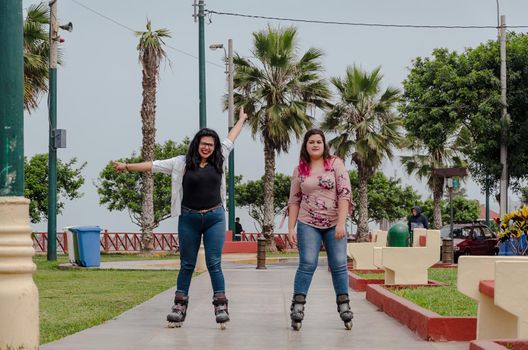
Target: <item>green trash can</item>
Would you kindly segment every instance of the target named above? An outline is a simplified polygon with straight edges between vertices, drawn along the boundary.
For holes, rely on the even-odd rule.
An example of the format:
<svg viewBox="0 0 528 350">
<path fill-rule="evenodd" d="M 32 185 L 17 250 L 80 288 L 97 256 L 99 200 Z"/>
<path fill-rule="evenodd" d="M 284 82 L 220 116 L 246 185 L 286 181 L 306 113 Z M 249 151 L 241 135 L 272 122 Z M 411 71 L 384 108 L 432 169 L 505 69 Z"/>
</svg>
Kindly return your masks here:
<svg viewBox="0 0 528 350">
<path fill-rule="evenodd" d="M 409 247 L 409 234 L 408 229 L 406 225 L 402 223 L 397 223 L 392 225 L 388 232 L 387 241 L 387 245 L 390 247 Z"/>
</svg>

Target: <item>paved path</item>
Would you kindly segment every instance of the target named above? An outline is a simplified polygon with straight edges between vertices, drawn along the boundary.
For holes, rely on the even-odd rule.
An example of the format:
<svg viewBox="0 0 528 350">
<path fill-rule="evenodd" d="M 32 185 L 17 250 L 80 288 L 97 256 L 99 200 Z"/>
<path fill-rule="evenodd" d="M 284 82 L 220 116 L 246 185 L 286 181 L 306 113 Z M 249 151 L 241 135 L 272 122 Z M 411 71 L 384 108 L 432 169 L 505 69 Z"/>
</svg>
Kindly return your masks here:
<svg viewBox="0 0 528 350">
<path fill-rule="evenodd" d="M 171 306 L 174 290 L 169 290 L 158 295 L 146 302 L 105 323 L 54 342 L 41 346 L 41 350 L 80 350 L 95 349 L 99 350 L 170 349 L 260 350 L 299 349 L 308 350 L 343 349 L 424 349 L 457 350 L 468 349 L 468 343 L 435 343 L 422 341 L 406 328 L 383 313 L 376 311 L 376 307 L 365 300 L 364 293 L 351 292 L 352 307 L 355 313 L 354 326 L 350 332 L 345 329 L 337 314 L 330 274 L 324 266 L 316 271 L 307 302 L 306 315 L 301 332 L 292 331 L 290 327 L 289 310 L 295 267 L 290 265 L 269 265 L 268 270 L 256 270 L 250 265 L 226 264 L 225 273 L 232 320 L 225 331 L 220 330 L 214 320 L 209 277 L 207 273 L 194 278 L 191 286 L 190 301 L 187 319 L 182 328 L 170 329 L 166 327 L 165 317 Z"/>
</svg>

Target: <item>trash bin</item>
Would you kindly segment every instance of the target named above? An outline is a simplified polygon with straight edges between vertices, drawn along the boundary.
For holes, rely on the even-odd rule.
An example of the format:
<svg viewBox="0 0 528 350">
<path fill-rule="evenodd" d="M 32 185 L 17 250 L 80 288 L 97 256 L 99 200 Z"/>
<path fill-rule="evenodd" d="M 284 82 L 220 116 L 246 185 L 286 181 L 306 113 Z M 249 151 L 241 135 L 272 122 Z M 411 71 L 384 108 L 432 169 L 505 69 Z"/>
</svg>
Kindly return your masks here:
<svg viewBox="0 0 528 350">
<path fill-rule="evenodd" d="M 392 225 L 388 232 L 387 241 L 387 245 L 390 247 L 409 247 L 409 234 L 408 229 L 406 225 L 402 223 L 397 223 Z"/>
<path fill-rule="evenodd" d="M 79 259 L 78 246 L 77 237 L 77 233 L 72 230 L 73 226 L 69 226 L 71 227 L 67 227 L 63 228 L 63 231 L 66 232 L 67 236 L 68 248 L 68 259 L 71 264 L 75 264 L 79 265 L 80 263 Z"/>
<path fill-rule="evenodd" d="M 97 226 L 79 226 L 69 228 L 77 238 L 73 241 L 77 243 L 78 251 L 78 265 L 86 267 L 100 267 L 100 238 L 101 228 Z"/>
</svg>

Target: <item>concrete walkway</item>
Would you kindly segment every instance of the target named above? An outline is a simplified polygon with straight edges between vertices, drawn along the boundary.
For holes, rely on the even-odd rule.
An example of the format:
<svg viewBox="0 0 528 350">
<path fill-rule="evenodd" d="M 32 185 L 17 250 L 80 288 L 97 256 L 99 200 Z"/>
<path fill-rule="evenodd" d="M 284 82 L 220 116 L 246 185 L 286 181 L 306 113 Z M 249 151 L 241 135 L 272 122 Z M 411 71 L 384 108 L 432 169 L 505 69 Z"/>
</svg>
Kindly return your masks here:
<svg viewBox="0 0 528 350">
<path fill-rule="evenodd" d="M 306 315 L 301 332 L 292 331 L 290 327 L 289 312 L 293 279 L 295 272 L 294 264 L 268 265 L 268 270 L 255 270 L 254 266 L 226 263 L 224 268 L 231 319 L 226 330 L 222 331 L 215 322 L 211 302 L 211 288 L 208 273 L 201 274 L 192 281 L 187 319 L 182 328 L 168 329 L 164 318 L 171 307 L 174 290 L 169 290 L 105 323 L 54 342 L 41 346 L 41 350 L 80 350 L 95 349 L 99 350 L 170 349 L 204 349 L 227 350 L 247 349 L 258 350 L 301 349 L 306 350 L 343 349 L 431 349 L 454 350 L 468 349 L 468 343 L 435 343 L 422 341 L 406 328 L 377 309 L 366 300 L 364 293 L 351 292 L 352 307 L 355 313 L 354 326 L 350 332 L 345 329 L 337 314 L 330 273 L 323 266 L 316 271 L 307 302 Z"/>
</svg>

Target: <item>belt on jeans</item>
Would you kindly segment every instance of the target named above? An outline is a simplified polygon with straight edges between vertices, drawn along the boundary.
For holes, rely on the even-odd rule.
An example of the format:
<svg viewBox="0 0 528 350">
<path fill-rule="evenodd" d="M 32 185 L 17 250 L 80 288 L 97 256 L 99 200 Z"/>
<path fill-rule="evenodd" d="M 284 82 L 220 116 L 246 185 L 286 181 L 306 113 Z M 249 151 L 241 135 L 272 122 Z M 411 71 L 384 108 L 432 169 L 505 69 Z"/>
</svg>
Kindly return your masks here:
<svg viewBox="0 0 528 350">
<path fill-rule="evenodd" d="M 196 213 L 203 214 L 216 209 L 223 206 L 221 203 L 213 207 L 206 209 L 199 210 L 191 209 L 186 207 L 182 207 L 192 213 Z"/>
</svg>

